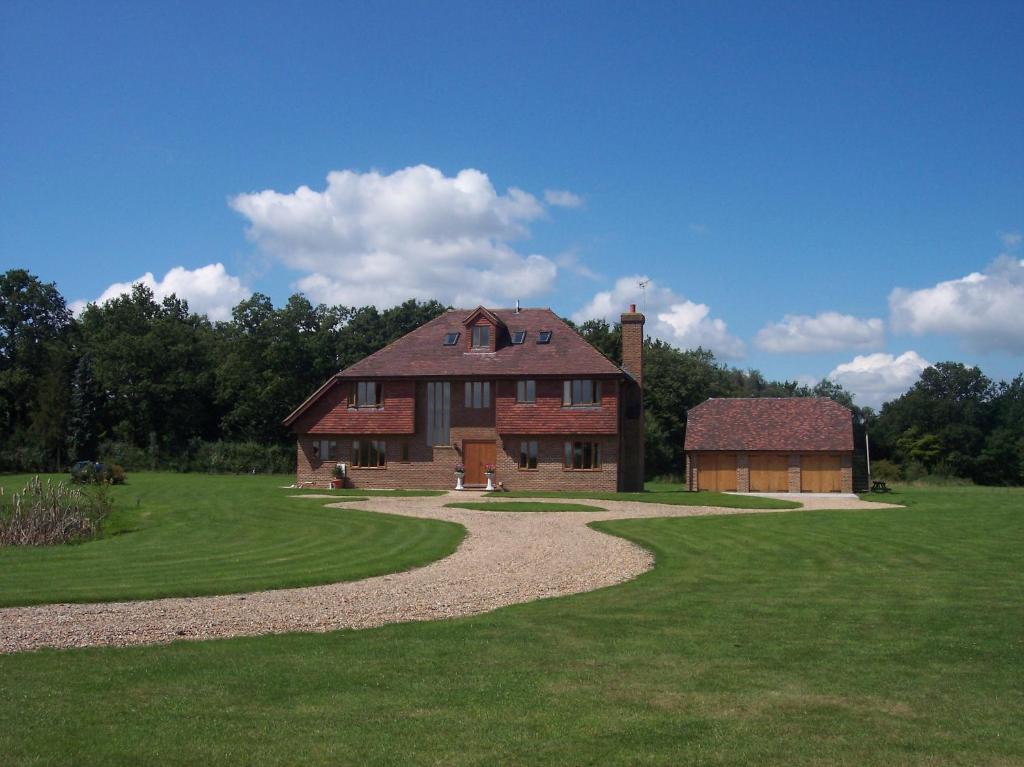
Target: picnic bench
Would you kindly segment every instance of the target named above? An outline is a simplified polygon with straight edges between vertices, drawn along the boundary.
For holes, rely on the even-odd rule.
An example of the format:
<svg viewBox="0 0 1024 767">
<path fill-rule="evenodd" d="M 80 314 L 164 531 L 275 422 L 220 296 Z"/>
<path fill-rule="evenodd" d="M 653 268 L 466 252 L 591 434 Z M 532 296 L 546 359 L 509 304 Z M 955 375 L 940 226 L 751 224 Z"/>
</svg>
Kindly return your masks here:
<svg viewBox="0 0 1024 767">
<path fill-rule="evenodd" d="M 890 492 L 890 490 L 887 486 L 886 482 L 881 480 L 872 480 L 871 493 L 883 493 Z"/>
</svg>

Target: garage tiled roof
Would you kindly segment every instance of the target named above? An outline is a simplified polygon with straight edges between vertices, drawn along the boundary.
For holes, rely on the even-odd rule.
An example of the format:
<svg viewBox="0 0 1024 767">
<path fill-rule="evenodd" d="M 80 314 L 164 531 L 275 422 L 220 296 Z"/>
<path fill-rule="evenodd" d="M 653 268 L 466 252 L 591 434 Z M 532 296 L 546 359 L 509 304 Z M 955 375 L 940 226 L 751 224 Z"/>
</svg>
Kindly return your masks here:
<svg viewBox="0 0 1024 767">
<path fill-rule="evenodd" d="M 852 417 L 849 409 L 827 398 L 794 397 L 790 398 L 711 398 L 688 411 L 685 442 L 685 451 L 714 450 L 748 451 L 853 451 Z"/>
<path fill-rule="evenodd" d="M 499 335 L 498 348 L 493 352 L 469 352 L 463 342 L 467 329 L 464 322 L 480 308 L 451 310 L 337 374 L 341 378 L 557 375 L 562 376 L 624 376 L 622 370 L 599 352 L 548 308 L 525 308 L 517 312 L 511 309 L 492 309 L 487 312 L 505 326 Z M 512 345 L 504 334 L 506 328 L 508 333 L 526 331 L 525 343 Z M 442 339 L 450 332 L 463 334 L 454 346 L 445 346 Z M 553 331 L 549 343 L 537 344 L 539 331 Z"/>
</svg>

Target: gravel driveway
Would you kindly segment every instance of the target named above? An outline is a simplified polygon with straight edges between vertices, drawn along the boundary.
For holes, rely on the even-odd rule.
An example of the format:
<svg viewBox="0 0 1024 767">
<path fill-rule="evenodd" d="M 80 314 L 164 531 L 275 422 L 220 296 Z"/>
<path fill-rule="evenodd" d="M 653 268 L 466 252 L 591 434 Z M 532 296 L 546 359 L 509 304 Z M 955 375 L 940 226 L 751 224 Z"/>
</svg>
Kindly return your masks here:
<svg viewBox="0 0 1024 767">
<path fill-rule="evenodd" d="M 592 521 L 648 517 L 674 517 L 772 512 L 710 507 L 692 507 L 617 501 L 572 501 L 609 509 L 595 512 L 486 512 L 443 508 L 454 500 L 485 500 L 472 493 L 451 493 L 447 496 L 423 498 L 376 498 L 358 502 L 359 509 L 458 522 L 469 532 L 454 555 L 417 569 L 351 582 L 232 595 L 86 604 L 58 604 L 0 609 L 0 652 L 9 653 L 46 647 L 65 648 L 104 645 L 123 646 L 287 632 L 369 628 L 389 623 L 470 616 L 517 603 L 589 591 L 633 579 L 654 566 L 650 552 L 620 538 L 600 533 L 586 526 Z M 802 499 L 805 508 L 884 508 L 893 506 L 839 498 Z M 343 510 L 347 504 L 329 504 Z"/>
</svg>

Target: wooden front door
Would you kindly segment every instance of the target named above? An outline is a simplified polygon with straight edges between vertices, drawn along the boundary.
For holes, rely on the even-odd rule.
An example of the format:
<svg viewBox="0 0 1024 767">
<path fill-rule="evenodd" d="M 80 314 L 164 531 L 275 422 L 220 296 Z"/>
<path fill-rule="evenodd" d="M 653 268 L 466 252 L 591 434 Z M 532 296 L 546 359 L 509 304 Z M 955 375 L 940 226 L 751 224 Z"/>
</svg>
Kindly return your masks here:
<svg viewBox="0 0 1024 767">
<path fill-rule="evenodd" d="M 827 454 L 803 454 L 801 458 L 801 491 L 806 492 L 841 492 L 841 463 L 840 456 Z"/>
<path fill-rule="evenodd" d="M 749 485 L 751 491 L 768 492 L 788 492 L 788 476 L 789 456 L 769 453 L 749 454 Z"/>
<path fill-rule="evenodd" d="M 698 454 L 698 490 L 733 491 L 737 490 L 736 465 L 736 453 L 703 452 Z"/>
<path fill-rule="evenodd" d="M 494 466 L 496 458 L 496 446 L 494 441 L 477 441 L 463 440 L 463 460 L 465 471 L 464 484 L 469 485 L 486 485 L 485 466 L 489 464 Z"/>
</svg>

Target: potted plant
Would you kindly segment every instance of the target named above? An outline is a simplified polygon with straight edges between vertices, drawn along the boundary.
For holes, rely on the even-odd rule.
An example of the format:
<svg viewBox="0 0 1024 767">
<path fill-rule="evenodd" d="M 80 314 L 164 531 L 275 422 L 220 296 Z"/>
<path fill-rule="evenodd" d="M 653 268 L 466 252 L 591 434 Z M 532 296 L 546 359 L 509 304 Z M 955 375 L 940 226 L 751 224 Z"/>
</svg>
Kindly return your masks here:
<svg viewBox="0 0 1024 767">
<path fill-rule="evenodd" d="M 464 490 L 463 481 L 464 476 L 465 472 L 463 464 L 456 464 L 455 469 L 456 485 L 455 489 L 459 491 Z"/>
<path fill-rule="evenodd" d="M 495 488 L 493 482 L 495 474 L 495 466 L 492 464 L 486 464 L 485 467 L 485 475 L 487 479 L 487 485 L 485 489 L 488 491 L 493 491 Z"/>
<path fill-rule="evenodd" d="M 342 489 L 344 486 L 346 474 L 345 468 L 343 464 L 337 463 L 332 470 L 333 479 L 332 479 L 330 484 L 332 489 Z"/>
</svg>

